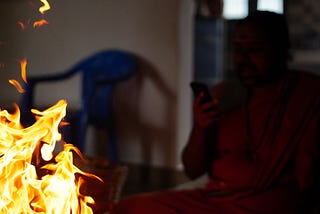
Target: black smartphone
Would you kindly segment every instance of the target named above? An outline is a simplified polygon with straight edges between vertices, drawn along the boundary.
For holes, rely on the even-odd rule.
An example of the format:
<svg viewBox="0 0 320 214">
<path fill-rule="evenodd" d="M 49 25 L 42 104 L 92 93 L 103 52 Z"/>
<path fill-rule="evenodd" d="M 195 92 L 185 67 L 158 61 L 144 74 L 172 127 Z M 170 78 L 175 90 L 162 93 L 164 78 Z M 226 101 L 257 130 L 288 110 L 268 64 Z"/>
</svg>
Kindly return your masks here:
<svg viewBox="0 0 320 214">
<path fill-rule="evenodd" d="M 212 97 L 208 88 L 204 83 L 196 82 L 191 82 L 190 85 L 192 89 L 195 96 L 197 97 L 202 91 L 204 94 L 204 95 L 201 102 L 203 103 L 207 102 L 212 101 L 213 98 Z"/>
</svg>

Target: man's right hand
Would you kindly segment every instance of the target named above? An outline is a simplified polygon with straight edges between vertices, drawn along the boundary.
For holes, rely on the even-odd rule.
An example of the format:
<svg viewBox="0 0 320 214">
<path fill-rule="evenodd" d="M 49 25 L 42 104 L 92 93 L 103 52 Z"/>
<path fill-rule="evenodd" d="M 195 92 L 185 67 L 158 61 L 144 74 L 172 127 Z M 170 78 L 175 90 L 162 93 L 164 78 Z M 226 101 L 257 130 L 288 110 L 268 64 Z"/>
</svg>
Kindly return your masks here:
<svg viewBox="0 0 320 214">
<path fill-rule="evenodd" d="M 212 101 L 204 103 L 202 101 L 204 94 L 202 93 L 195 99 L 193 107 L 193 113 L 196 125 L 197 126 L 201 128 L 207 128 L 219 119 L 221 115 L 221 111 L 218 107 L 219 101 L 218 99 L 213 99 Z"/>
</svg>

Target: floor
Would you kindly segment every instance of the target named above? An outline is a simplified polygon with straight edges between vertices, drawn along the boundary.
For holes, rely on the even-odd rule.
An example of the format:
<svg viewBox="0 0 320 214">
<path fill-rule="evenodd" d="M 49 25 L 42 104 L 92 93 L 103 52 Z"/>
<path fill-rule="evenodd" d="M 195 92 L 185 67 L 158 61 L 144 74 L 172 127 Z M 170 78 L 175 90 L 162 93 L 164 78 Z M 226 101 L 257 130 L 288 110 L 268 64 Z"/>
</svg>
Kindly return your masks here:
<svg viewBox="0 0 320 214">
<path fill-rule="evenodd" d="M 159 167 L 152 167 L 144 165 L 140 165 L 126 164 L 128 168 L 128 175 L 124 185 L 122 193 L 122 197 L 138 193 L 154 191 L 172 188 L 189 180 L 182 171 L 171 169 Z"/>
<path fill-rule="evenodd" d="M 186 176 L 183 171 L 170 168 L 160 167 L 153 167 L 146 165 L 140 165 L 129 163 L 123 163 L 110 166 L 108 161 L 104 158 L 92 157 L 87 156 L 84 160 L 76 155 L 74 157 L 74 164 L 85 172 L 91 173 L 106 181 L 102 183 L 95 179 L 89 178 L 87 182 L 92 182 L 87 184 L 89 190 L 95 190 L 97 197 L 101 197 L 100 192 L 101 189 L 109 189 L 112 193 L 101 193 L 103 195 L 107 194 L 112 194 L 114 198 L 120 199 L 123 197 L 135 194 L 147 192 L 163 190 L 177 187 L 179 185 L 184 184 L 189 180 Z"/>
</svg>

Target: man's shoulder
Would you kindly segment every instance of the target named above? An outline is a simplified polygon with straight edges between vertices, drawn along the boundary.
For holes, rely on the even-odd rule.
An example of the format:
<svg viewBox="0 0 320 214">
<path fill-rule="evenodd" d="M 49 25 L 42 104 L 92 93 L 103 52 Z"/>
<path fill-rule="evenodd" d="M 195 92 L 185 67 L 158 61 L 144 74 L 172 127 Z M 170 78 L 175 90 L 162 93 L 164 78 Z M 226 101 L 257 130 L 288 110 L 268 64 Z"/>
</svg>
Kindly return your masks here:
<svg viewBox="0 0 320 214">
<path fill-rule="evenodd" d="M 320 75 L 318 74 L 306 71 L 293 71 L 294 74 L 295 72 L 298 76 L 298 83 L 301 88 L 305 90 L 309 90 L 313 91 L 317 93 L 319 93 L 320 87 Z"/>
<path fill-rule="evenodd" d="M 320 98 L 319 94 L 320 90 L 320 77 L 319 75 L 314 73 L 301 71 L 302 72 L 296 72 L 292 74 L 294 74 L 298 77 L 297 80 L 296 86 L 294 90 L 294 96 L 298 97 L 300 99 L 305 101 L 303 102 L 308 102 L 308 100 L 313 103 L 319 103 L 316 105 L 320 105 Z"/>
<path fill-rule="evenodd" d="M 296 75 L 300 76 L 298 77 L 302 79 L 309 80 L 314 79 L 316 81 L 320 81 L 320 72 L 318 73 L 310 71 L 298 70 L 293 69 L 292 71 L 291 69 L 289 73 L 291 73 L 295 75 Z"/>
</svg>

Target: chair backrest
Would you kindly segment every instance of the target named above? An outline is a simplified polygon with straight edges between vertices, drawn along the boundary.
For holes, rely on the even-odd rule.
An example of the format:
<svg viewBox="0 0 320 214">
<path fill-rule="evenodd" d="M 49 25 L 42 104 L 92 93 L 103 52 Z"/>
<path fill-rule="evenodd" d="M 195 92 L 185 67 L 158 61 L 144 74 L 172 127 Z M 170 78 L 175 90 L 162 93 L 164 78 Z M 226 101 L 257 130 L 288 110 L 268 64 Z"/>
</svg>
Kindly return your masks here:
<svg viewBox="0 0 320 214">
<path fill-rule="evenodd" d="M 26 91 L 22 96 L 22 100 L 20 105 L 22 122 L 23 124 L 28 125 L 32 124 L 34 117 L 31 115 L 30 110 L 33 106 L 34 89 L 37 84 L 45 82 L 52 82 L 66 79 L 73 76 L 75 74 L 81 72 L 82 76 L 81 97 L 81 105 L 78 111 L 76 122 L 77 130 L 76 146 L 78 146 L 80 150 L 84 151 L 84 143 L 86 128 L 89 123 L 92 124 L 109 128 L 111 133 L 109 137 L 112 144 L 115 144 L 115 133 L 113 122 L 112 100 L 113 90 L 115 83 L 129 78 L 136 72 L 136 61 L 133 55 L 125 51 L 113 49 L 111 50 L 101 51 L 81 61 L 68 70 L 54 74 L 39 76 L 29 77 L 26 85 L 25 86 Z"/>
<path fill-rule="evenodd" d="M 122 51 L 116 50 L 108 50 L 96 54 L 84 60 L 75 66 L 74 70 L 82 71 L 82 94 L 81 103 L 82 113 L 87 115 L 89 122 L 94 121 L 96 123 L 102 120 L 105 120 L 112 116 L 112 97 L 113 87 L 116 82 L 127 79 L 133 75 L 136 70 L 136 64 L 132 55 Z"/>
</svg>

